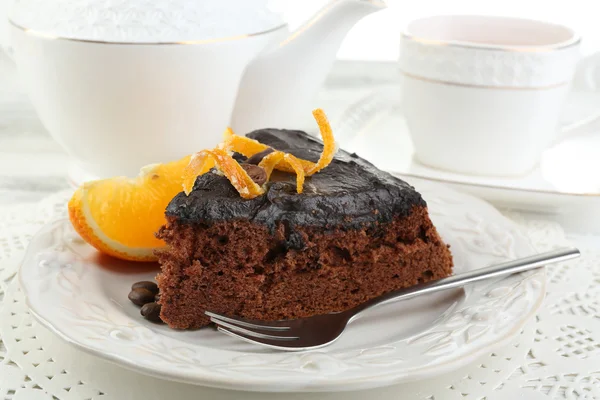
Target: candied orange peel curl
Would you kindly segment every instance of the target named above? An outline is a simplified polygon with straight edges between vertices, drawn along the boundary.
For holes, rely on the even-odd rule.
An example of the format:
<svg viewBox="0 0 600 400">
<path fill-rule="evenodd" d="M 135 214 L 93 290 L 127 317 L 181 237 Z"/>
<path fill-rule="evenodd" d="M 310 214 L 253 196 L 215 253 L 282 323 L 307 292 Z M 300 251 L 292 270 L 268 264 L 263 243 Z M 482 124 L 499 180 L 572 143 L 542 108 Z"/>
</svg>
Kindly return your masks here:
<svg viewBox="0 0 600 400">
<path fill-rule="evenodd" d="M 211 169 L 214 164 L 229 180 L 243 198 L 250 199 L 261 195 L 265 192 L 262 187 L 256 184 L 248 174 L 234 158 L 224 149 L 216 148 L 212 150 L 204 150 L 194 155 L 184 171 L 184 190 L 187 195 L 191 192 L 197 176 L 207 172 Z M 196 173 L 199 169 L 201 173 Z"/>
<path fill-rule="evenodd" d="M 277 167 L 283 167 L 282 164 L 286 165 L 296 173 L 297 193 L 302 193 L 305 179 L 305 172 L 300 159 L 290 154 L 279 151 L 276 151 L 265 156 L 259 164 L 266 172 L 267 180 L 269 180 L 273 170 Z"/>
<path fill-rule="evenodd" d="M 227 128 L 224 134 L 224 142 L 212 150 L 204 150 L 194 154 L 184 171 L 183 180 L 183 187 L 186 194 L 191 192 L 197 177 L 206 173 L 215 167 L 224 174 L 244 199 L 252 199 L 265 193 L 265 188 L 256 184 L 240 164 L 232 157 L 231 152 L 236 152 L 249 157 L 271 148 L 251 138 L 236 135 L 231 128 Z M 274 151 L 263 158 L 259 165 L 265 170 L 268 182 L 273 171 L 278 170 L 296 174 L 297 193 L 302 193 L 306 176 L 311 176 L 325 168 L 330 164 L 336 154 L 336 144 L 331 127 L 323 110 L 317 109 L 312 112 L 319 128 L 323 142 L 323 150 L 317 163 L 295 157 L 291 154 L 280 151 Z"/>
<path fill-rule="evenodd" d="M 336 150 L 336 145 L 332 130 L 324 111 L 320 109 L 313 110 L 313 115 L 319 127 L 324 146 L 323 151 L 316 165 L 313 166 L 309 171 L 305 171 L 309 177 L 310 176 L 318 172 L 329 165 L 335 156 Z"/>
<path fill-rule="evenodd" d="M 248 157 L 261 152 L 269 148 L 269 146 L 263 144 L 253 139 L 236 135 L 231 128 L 227 128 L 224 134 L 224 143 L 225 147 L 236 152 Z"/>
</svg>

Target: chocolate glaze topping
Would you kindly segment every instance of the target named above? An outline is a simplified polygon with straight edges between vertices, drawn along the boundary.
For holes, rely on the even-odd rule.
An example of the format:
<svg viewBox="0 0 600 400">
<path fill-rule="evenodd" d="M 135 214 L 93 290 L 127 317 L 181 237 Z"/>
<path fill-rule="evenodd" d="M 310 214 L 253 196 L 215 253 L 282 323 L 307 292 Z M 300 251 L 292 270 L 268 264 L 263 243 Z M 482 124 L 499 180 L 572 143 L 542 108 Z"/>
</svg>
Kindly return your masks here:
<svg viewBox="0 0 600 400">
<path fill-rule="evenodd" d="M 242 219 L 265 225 L 273 230 L 281 223 L 286 226 L 288 247 L 303 248 L 302 238 L 294 230 L 294 226 L 308 226 L 326 229 L 335 228 L 350 229 L 390 222 L 395 215 L 407 216 L 413 206 L 426 206 L 425 200 L 410 185 L 386 172 L 379 170 L 370 163 L 354 154 L 339 150 L 335 158 L 329 166 L 306 180 L 303 194 L 296 193 L 295 175 L 276 171 L 271 178 L 266 194 L 250 200 L 243 199 L 225 177 L 213 172 L 198 177 L 192 192 L 187 196 L 182 192 L 171 201 L 165 215 L 177 218 L 180 222 L 209 224 L 214 221 Z M 322 143 L 302 131 L 271 129 L 252 131 L 248 136 L 275 149 L 290 153 L 300 158 L 316 162 L 322 150 Z"/>
</svg>

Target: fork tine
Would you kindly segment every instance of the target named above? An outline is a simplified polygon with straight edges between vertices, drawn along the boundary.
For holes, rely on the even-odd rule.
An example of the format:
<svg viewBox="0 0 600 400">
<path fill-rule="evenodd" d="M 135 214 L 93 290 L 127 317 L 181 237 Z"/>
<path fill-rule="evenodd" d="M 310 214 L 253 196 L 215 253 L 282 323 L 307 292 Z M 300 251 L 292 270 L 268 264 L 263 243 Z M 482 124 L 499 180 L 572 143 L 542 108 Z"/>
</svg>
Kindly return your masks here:
<svg viewBox="0 0 600 400">
<path fill-rule="evenodd" d="M 213 322 L 217 323 L 226 322 L 235 325 L 252 329 L 264 330 L 269 331 L 286 331 L 290 330 L 290 326 L 275 326 L 265 321 L 265 325 L 261 324 L 254 324 L 238 318 L 234 318 L 225 316 L 211 312 L 205 310 L 205 314 L 210 317 Z"/>
<path fill-rule="evenodd" d="M 220 331 L 224 331 L 226 330 L 230 333 L 238 334 L 236 336 L 243 336 L 250 340 L 253 338 L 265 340 L 280 341 L 294 341 L 299 339 L 298 337 L 290 336 L 279 336 L 271 335 L 253 331 L 225 322 L 216 320 L 211 317 L 211 321 L 215 322 L 217 326 Z"/>
<path fill-rule="evenodd" d="M 285 345 L 287 343 L 291 343 L 293 342 L 279 341 L 272 341 L 260 339 L 253 338 L 239 333 L 234 332 L 223 327 L 218 326 L 217 328 L 219 332 L 223 333 L 234 338 L 256 345 L 263 345 L 267 347 L 272 348 L 283 350 L 289 350 Z"/>
</svg>

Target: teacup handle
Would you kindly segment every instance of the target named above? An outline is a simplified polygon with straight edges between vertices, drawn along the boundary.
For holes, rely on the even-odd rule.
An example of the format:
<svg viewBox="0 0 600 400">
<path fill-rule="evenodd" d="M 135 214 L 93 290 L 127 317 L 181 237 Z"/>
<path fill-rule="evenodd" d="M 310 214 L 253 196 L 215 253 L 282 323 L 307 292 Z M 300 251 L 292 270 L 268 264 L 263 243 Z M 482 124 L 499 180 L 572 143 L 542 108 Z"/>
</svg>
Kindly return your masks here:
<svg viewBox="0 0 600 400">
<path fill-rule="evenodd" d="M 568 138 L 590 133 L 590 128 L 600 121 L 600 111 L 597 111 L 577 121 L 568 124 L 560 125 L 558 137 L 551 143 L 551 146 L 559 143 Z M 595 55 L 586 57 L 579 65 L 580 71 L 580 78 L 586 89 L 596 91 L 598 88 L 598 83 L 597 78 L 600 73 L 600 53 Z"/>
<path fill-rule="evenodd" d="M 600 110 L 578 121 L 560 126 L 560 132 L 558 136 L 552 143 L 552 145 L 556 144 L 563 141 L 568 138 L 585 134 L 590 133 L 590 127 L 600 120 Z"/>
</svg>

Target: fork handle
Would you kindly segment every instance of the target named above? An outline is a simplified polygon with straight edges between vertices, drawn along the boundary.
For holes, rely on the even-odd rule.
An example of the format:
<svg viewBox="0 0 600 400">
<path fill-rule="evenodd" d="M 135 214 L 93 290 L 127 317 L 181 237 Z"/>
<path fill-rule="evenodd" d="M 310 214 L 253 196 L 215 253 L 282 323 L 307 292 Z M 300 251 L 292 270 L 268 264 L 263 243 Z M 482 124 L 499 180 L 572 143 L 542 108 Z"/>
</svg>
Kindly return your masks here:
<svg viewBox="0 0 600 400">
<path fill-rule="evenodd" d="M 421 295 L 461 287 L 467 284 L 505 275 L 521 272 L 542 267 L 546 264 L 560 262 L 575 258 L 580 256 L 580 251 L 575 248 L 564 248 L 558 250 L 542 253 L 532 256 L 502 263 L 456 275 L 445 278 L 435 280 L 390 292 L 366 302 L 351 310 L 354 315 L 353 319 L 357 317 L 360 313 L 375 306 L 397 301 L 409 299 Z"/>
</svg>

